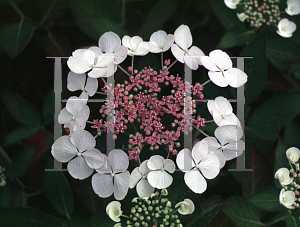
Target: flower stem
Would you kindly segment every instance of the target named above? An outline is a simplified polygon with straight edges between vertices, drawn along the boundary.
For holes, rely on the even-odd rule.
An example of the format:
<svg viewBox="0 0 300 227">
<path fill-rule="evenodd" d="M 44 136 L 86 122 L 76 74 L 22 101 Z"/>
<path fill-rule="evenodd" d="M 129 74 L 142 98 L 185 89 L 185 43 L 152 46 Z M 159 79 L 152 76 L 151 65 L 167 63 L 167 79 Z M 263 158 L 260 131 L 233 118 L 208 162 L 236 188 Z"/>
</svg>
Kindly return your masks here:
<svg viewBox="0 0 300 227">
<path fill-rule="evenodd" d="M 161 52 L 161 66 L 163 71 L 164 67 L 163 69 L 164 66 L 163 61 L 163 52 Z"/>
<path fill-rule="evenodd" d="M 133 74 L 134 68 L 133 70 L 134 62 L 134 56 L 132 56 L 131 66 L 132 68 L 132 76 Z"/>
<path fill-rule="evenodd" d="M 116 66 L 121 69 L 124 73 L 130 77 L 131 76 L 124 68 L 119 65 Z"/>
<path fill-rule="evenodd" d="M 204 132 L 196 127 L 194 126 L 192 126 L 200 132 L 207 137 L 209 137 L 209 135 Z"/>
<path fill-rule="evenodd" d="M 87 123 L 94 124 L 94 122 L 88 121 L 86 121 Z"/>
<path fill-rule="evenodd" d="M 178 60 L 176 59 L 167 69 L 168 72 L 169 70 Z"/>
<path fill-rule="evenodd" d="M 202 84 L 201 85 L 202 87 L 208 83 L 212 81 L 210 79 L 208 80 Z"/>
</svg>

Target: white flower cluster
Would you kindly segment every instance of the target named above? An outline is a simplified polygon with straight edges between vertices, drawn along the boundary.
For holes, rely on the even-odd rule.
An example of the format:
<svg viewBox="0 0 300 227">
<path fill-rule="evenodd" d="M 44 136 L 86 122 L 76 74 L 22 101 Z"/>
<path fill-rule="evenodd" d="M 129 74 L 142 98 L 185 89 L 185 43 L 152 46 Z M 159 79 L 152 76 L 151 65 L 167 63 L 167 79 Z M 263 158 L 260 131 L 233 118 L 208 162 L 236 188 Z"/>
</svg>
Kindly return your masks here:
<svg viewBox="0 0 300 227">
<path fill-rule="evenodd" d="M 0 167 L 0 187 L 3 186 L 7 185 L 6 184 L 6 180 L 5 182 L 6 176 L 4 174 L 5 168 L 1 166 Z"/>
<path fill-rule="evenodd" d="M 288 158 L 291 168 L 290 170 L 286 168 L 281 168 L 277 170 L 274 177 L 278 179 L 282 187 L 283 187 L 280 193 L 279 198 L 279 202 L 284 206 L 289 209 L 294 209 L 299 207 L 300 198 L 298 197 L 300 188 L 299 179 L 300 181 L 300 170 L 298 161 L 300 156 L 300 152 L 298 148 L 294 147 L 290 147 L 286 152 L 287 160 Z"/>
</svg>

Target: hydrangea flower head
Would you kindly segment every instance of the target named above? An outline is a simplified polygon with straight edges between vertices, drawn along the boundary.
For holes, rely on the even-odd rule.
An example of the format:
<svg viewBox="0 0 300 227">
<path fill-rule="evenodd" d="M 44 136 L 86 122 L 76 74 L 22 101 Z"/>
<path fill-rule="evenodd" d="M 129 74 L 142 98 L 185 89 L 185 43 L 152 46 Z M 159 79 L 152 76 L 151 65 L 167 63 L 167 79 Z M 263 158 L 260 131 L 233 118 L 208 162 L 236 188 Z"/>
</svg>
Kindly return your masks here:
<svg viewBox="0 0 300 227">
<path fill-rule="evenodd" d="M 287 20 L 289 19 L 283 18 L 285 19 L 280 20 L 278 24 L 278 28 L 277 33 L 281 36 L 285 38 L 289 38 L 292 37 L 293 32 L 296 30 L 296 24 L 294 22 Z"/>
</svg>

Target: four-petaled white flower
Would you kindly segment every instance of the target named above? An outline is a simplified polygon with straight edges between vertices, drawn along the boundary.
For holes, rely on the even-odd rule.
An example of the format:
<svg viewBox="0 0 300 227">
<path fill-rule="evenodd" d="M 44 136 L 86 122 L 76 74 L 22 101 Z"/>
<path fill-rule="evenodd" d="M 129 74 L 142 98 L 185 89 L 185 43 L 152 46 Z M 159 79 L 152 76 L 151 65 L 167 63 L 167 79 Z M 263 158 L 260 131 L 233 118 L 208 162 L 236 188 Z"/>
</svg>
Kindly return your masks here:
<svg viewBox="0 0 300 227">
<path fill-rule="evenodd" d="M 103 154 L 98 150 L 94 148 L 96 143 L 94 137 L 88 132 L 84 130 L 76 131 L 70 136 L 63 136 L 56 140 L 52 146 L 51 151 L 54 158 L 60 162 L 69 162 L 67 166 L 68 171 L 73 178 L 82 180 L 90 176 L 94 171 L 96 169 L 103 165 L 104 161 Z"/>
<path fill-rule="evenodd" d="M 95 171 L 99 172 L 93 175 L 92 180 L 92 186 L 96 194 L 103 198 L 106 198 L 114 194 L 114 197 L 118 200 L 122 200 L 127 195 L 130 179 L 130 174 L 127 170 L 129 163 L 128 157 L 126 153 L 118 148 L 114 150 L 110 151 L 106 160 L 102 166 Z"/>
<path fill-rule="evenodd" d="M 299 149 L 295 147 L 293 147 L 289 148 L 286 152 L 286 155 L 289 161 L 294 164 L 297 162 L 298 162 L 300 155 L 300 151 Z"/>
<path fill-rule="evenodd" d="M 157 53 L 164 52 L 170 49 L 175 39 L 174 35 L 170 34 L 168 34 L 164 31 L 160 30 L 156 32 L 155 32 L 151 35 L 149 44 L 150 46 L 150 52 L 153 53 Z"/>
<path fill-rule="evenodd" d="M 291 180 L 289 173 L 290 175 L 290 171 L 286 168 L 281 168 L 277 170 L 274 176 L 276 178 L 280 181 L 279 182 L 283 187 L 290 184 L 291 182 L 292 184 L 292 178 Z"/>
<path fill-rule="evenodd" d="M 178 210 L 179 213 L 183 215 L 192 214 L 194 211 L 195 207 L 193 203 L 190 199 L 184 199 L 184 201 L 180 202 L 175 205 L 175 208 L 179 207 Z"/>
<path fill-rule="evenodd" d="M 178 167 L 181 171 L 185 172 L 184 179 L 186 184 L 193 192 L 201 194 L 205 191 L 207 187 L 207 183 L 205 178 L 209 179 L 213 179 L 219 174 L 220 168 L 220 163 L 218 158 L 214 152 L 209 152 L 207 143 L 203 140 L 199 141 L 201 142 L 196 143 L 191 152 L 190 150 L 185 148 L 178 153 L 176 160 Z"/>
<path fill-rule="evenodd" d="M 89 77 L 96 78 L 109 76 L 111 75 L 108 71 L 112 70 L 108 66 L 112 63 L 114 59 L 114 54 L 110 53 L 103 54 L 100 48 L 96 47 L 92 47 L 88 49 L 79 49 L 73 52 L 71 58 L 70 56 L 67 62 L 68 66 L 73 73 L 81 74 L 86 72 L 89 71 L 88 74 Z"/>
<path fill-rule="evenodd" d="M 233 112 L 233 109 L 229 101 L 225 98 L 220 96 L 221 97 L 218 97 L 214 100 L 209 100 L 207 104 L 208 109 L 211 114 L 212 115 L 215 122 L 218 126 L 229 125 L 238 125 L 239 127 L 241 126 L 240 122 L 236 116 Z"/>
<path fill-rule="evenodd" d="M 229 8 L 232 9 L 236 9 L 236 6 L 239 4 L 240 0 L 224 0 L 225 5 Z"/>
<path fill-rule="evenodd" d="M 130 37 L 126 35 L 122 38 L 122 44 L 126 47 L 128 51 L 128 55 L 133 56 L 135 55 L 142 56 L 146 55 L 149 51 L 149 44 L 148 42 L 144 42 L 142 38 L 138 36 Z"/>
<path fill-rule="evenodd" d="M 147 180 L 147 176 L 150 171 L 150 170 L 147 165 L 148 161 L 148 160 L 143 161 L 140 166 L 135 168 L 132 172 L 130 176 L 130 181 L 129 186 L 130 188 L 134 188 L 136 184 L 136 187 L 137 193 L 141 198 L 150 197 L 153 192 L 154 192 L 154 188 L 151 186 Z"/>
<path fill-rule="evenodd" d="M 89 116 L 90 112 L 89 107 L 84 103 L 86 103 L 86 99 L 82 99 L 75 96 L 72 96 L 67 100 L 66 107 L 61 110 L 61 112 L 58 117 L 58 123 L 63 124 L 70 129 L 71 134 L 75 131 L 79 130 L 83 130 L 85 128 L 86 122 Z"/>
<path fill-rule="evenodd" d="M 117 201 L 113 201 L 109 203 L 106 208 L 106 212 L 112 220 L 116 222 L 120 222 L 121 221 L 120 217 L 122 214 L 123 213 L 121 209 L 121 203 Z"/>
<path fill-rule="evenodd" d="M 245 84 L 247 80 L 247 75 L 241 70 L 237 68 L 233 68 L 232 66 L 232 62 L 228 54 L 220 50 L 215 50 L 211 52 L 210 52 L 209 56 L 201 56 L 200 59 L 204 67 L 208 69 L 209 70 L 208 75 L 212 82 L 221 87 L 225 87 L 229 85 L 236 88 L 241 86 Z"/>
<path fill-rule="evenodd" d="M 86 77 L 85 73 L 81 74 L 77 74 L 71 71 L 68 73 L 67 82 L 67 87 L 69 91 L 74 91 L 81 90 L 82 92 L 80 96 L 79 95 L 79 99 L 88 100 L 89 95 L 90 96 L 92 96 L 96 93 L 98 86 L 98 80 L 95 78 L 88 77 L 86 81 Z"/>
<path fill-rule="evenodd" d="M 291 16 L 292 16 L 300 14 L 300 1 L 298 0 L 288 0 L 287 3 L 287 8 L 285 9 L 286 13 L 290 15 Z"/>
<path fill-rule="evenodd" d="M 283 18 L 285 19 L 281 19 L 278 24 L 278 28 L 277 33 L 281 36 L 285 38 L 289 38 L 292 37 L 293 32 L 296 30 L 296 24 L 294 22 L 287 20 L 289 19 Z"/>
<path fill-rule="evenodd" d="M 215 137 L 207 137 L 203 139 L 203 140 L 207 142 L 209 151 L 212 152 L 216 152 L 214 153 L 218 156 L 220 163 L 220 168 L 223 168 L 226 162 L 227 161 L 233 159 L 242 154 L 245 148 L 245 143 L 241 140 L 240 140 L 243 135 L 243 131 L 240 126 L 232 125 L 223 125 L 225 126 L 220 126 L 214 131 Z"/>
<path fill-rule="evenodd" d="M 172 176 L 168 173 L 173 173 L 175 170 L 175 165 L 173 161 L 169 159 L 164 159 L 162 156 L 158 155 L 153 155 L 148 161 L 147 165 L 148 167 L 151 171 L 148 173 L 147 177 L 148 181 L 152 187 L 160 189 L 162 189 L 166 188 L 170 186 L 173 180 Z"/>
<path fill-rule="evenodd" d="M 202 64 L 200 60 L 200 56 L 204 56 L 205 55 L 202 50 L 195 46 L 191 47 L 192 43 L 193 42 L 191 33 L 189 27 L 186 25 L 181 25 L 174 31 L 175 41 L 176 44 L 171 45 L 171 50 L 174 56 L 178 61 L 182 63 L 186 63 L 191 70 L 197 70 L 199 65 L 203 65 Z"/>
<path fill-rule="evenodd" d="M 293 209 L 293 208 L 292 204 L 293 205 L 295 201 L 295 193 L 292 191 L 285 191 L 285 189 L 283 188 L 280 193 L 279 198 L 279 202 L 284 206 L 289 209 Z"/>
</svg>

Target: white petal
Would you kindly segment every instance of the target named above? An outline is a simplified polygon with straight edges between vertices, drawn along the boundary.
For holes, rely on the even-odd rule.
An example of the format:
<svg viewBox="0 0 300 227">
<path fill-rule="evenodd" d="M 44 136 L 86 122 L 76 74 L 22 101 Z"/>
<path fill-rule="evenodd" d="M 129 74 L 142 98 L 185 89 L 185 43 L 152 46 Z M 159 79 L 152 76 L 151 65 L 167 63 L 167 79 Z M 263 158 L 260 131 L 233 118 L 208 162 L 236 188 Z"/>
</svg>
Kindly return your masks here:
<svg viewBox="0 0 300 227">
<path fill-rule="evenodd" d="M 219 160 L 220 165 L 220 169 L 221 169 L 225 166 L 226 162 L 225 158 L 221 149 L 220 149 L 216 151 L 215 154 L 218 158 Z"/>
<path fill-rule="evenodd" d="M 63 124 L 72 120 L 73 115 L 65 108 L 67 107 L 63 108 L 58 116 L 58 122 L 61 124 Z"/>
<path fill-rule="evenodd" d="M 186 173 L 185 172 L 184 179 L 186 184 L 193 192 L 201 194 L 202 193 L 206 190 L 207 186 L 207 182 L 206 181 L 199 171 L 196 169 L 194 169 L 190 171 Z"/>
<path fill-rule="evenodd" d="M 225 144 L 225 149 L 223 150 L 223 154 L 225 158 L 227 161 L 235 158 L 243 154 L 243 152 L 245 149 L 245 143 L 243 141 L 239 140 L 236 142 L 232 142 L 226 145 Z"/>
<path fill-rule="evenodd" d="M 236 88 L 241 86 L 245 84 L 247 81 L 247 75 L 241 70 L 237 68 L 232 68 L 224 72 L 224 76 L 227 80 L 229 85 L 232 87 Z"/>
<path fill-rule="evenodd" d="M 84 88 L 86 77 L 87 76 L 83 73 L 84 74 L 77 74 L 71 71 L 68 73 L 67 82 L 67 87 L 69 91 L 73 91 L 80 90 L 82 88 Z"/>
<path fill-rule="evenodd" d="M 132 49 L 133 50 L 137 50 L 138 46 L 143 42 L 143 39 L 141 37 L 137 36 L 133 36 L 130 40 L 130 45 Z"/>
<path fill-rule="evenodd" d="M 186 65 L 187 64 L 189 68 L 193 70 L 197 70 L 199 65 L 198 64 L 198 63 L 193 57 L 186 54 L 184 57 L 184 61 Z"/>
<path fill-rule="evenodd" d="M 145 176 L 149 173 L 150 169 L 148 167 L 148 160 L 144 160 L 146 161 L 143 161 L 139 167 L 139 172 L 143 175 Z"/>
<path fill-rule="evenodd" d="M 97 169 L 101 167 L 104 163 L 104 158 L 100 151 L 98 149 L 92 148 L 86 151 L 87 152 L 82 153 L 82 155 L 85 159 L 85 160 L 90 168 L 95 169 Z"/>
<path fill-rule="evenodd" d="M 191 168 L 195 166 L 195 162 L 194 164 L 192 157 L 191 152 L 190 150 L 185 148 L 186 149 L 183 149 L 177 154 L 176 161 L 178 167 L 181 171 L 186 172 L 191 170 Z"/>
<path fill-rule="evenodd" d="M 133 51 L 134 56 L 135 55 L 143 56 L 145 55 L 149 52 L 150 48 L 150 47 L 149 43 L 145 42 L 141 42 L 143 43 L 140 43 L 134 53 Z"/>
<path fill-rule="evenodd" d="M 136 189 L 139 196 L 142 198 L 148 197 L 149 198 L 154 191 L 154 189 L 149 183 L 146 179 L 141 179 L 141 180 L 137 185 Z"/>
<path fill-rule="evenodd" d="M 226 125 L 218 127 L 215 131 L 215 135 L 218 140 L 219 140 L 222 145 L 226 145 L 225 144 L 230 142 L 240 140 L 243 135 L 243 130 L 239 127 L 235 125 Z"/>
<path fill-rule="evenodd" d="M 183 50 L 179 48 L 177 44 L 174 44 L 171 46 L 171 50 L 173 55 L 179 62 L 184 63 L 184 54 L 185 54 Z"/>
<path fill-rule="evenodd" d="M 79 130 L 81 131 L 76 131 L 71 135 L 70 140 L 77 148 L 80 151 L 78 152 L 82 152 L 95 147 L 96 144 L 95 139 L 89 132 L 84 130 Z"/>
<path fill-rule="evenodd" d="M 220 168 L 220 163 L 218 158 L 215 154 L 211 153 L 205 158 L 205 159 L 201 161 L 199 165 L 199 169 L 200 169 L 205 178 L 209 179 L 213 179 L 214 178 L 219 174 Z"/>
<path fill-rule="evenodd" d="M 174 42 L 175 38 L 175 36 L 171 34 L 168 34 L 166 38 L 165 43 L 163 47 L 163 52 L 164 52 L 170 49 Z"/>
<path fill-rule="evenodd" d="M 107 69 L 105 68 L 93 68 L 88 74 L 89 77 L 94 78 L 105 77 L 107 73 Z"/>
<path fill-rule="evenodd" d="M 95 65 L 95 67 L 103 67 L 107 66 L 113 62 L 114 60 L 114 54 L 112 53 L 106 53 L 102 55 L 98 58 L 98 59 Z"/>
<path fill-rule="evenodd" d="M 214 137 L 207 137 L 203 139 L 202 140 L 202 141 L 206 141 L 208 146 L 208 151 L 211 152 L 209 153 L 214 152 L 220 148 L 221 146 L 218 142 L 216 138 Z"/>
<path fill-rule="evenodd" d="M 142 175 L 139 171 L 139 167 L 137 167 L 131 172 L 129 186 L 130 188 L 134 188 L 137 183 L 141 180 L 142 176 Z"/>
<path fill-rule="evenodd" d="M 69 69 L 75 73 L 80 74 L 84 73 L 89 70 L 91 69 L 91 65 L 90 65 L 85 62 L 81 60 L 79 60 L 71 56 L 71 58 L 70 56 L 67 62 L 67 66 L 68 64 Z"/>
<path fill-rule="evenodd" d="M 216 105 L 215 101 L 213 100 L 208 100 L 207 105 L 207 107 L 211 115 L 212 115 L 213 111 L 217 111 L 218 112 L 219 111 L 217 106 Z"/>
<path fill-rule="evenodd" d="M 82 100 L 82 103 L 85 104 L 87 103 L 89 95 L 88 94 L 86 91 L 82 91 L 81 95 L 79 97 L 80 100 Z"/>
<path fill-rule="evenodd" d="M 205 55 L 202 50 L 195 46 L 192 46 L 187 53 L 187 55 L 191 56 L 197 63 L 197 64 L 202 65 L 201 60 L 200 62 L 200 57 Z"/>
<path fill-rule="evenodd" d="M 73 178 L 82 180 L 88 177 L 92 174 L 94 170 L 88 166 L 84 158 L 80 156 L 79 156 L 69 162 L 67 166 L 68 171 Z"/>
<path fill-rule="evenodd" d="M 119 210 L 121 206 L 121 203 L 117 201 L 113 201 L 109 203 L 106 208 L 106 213 L 108 214 L 110 209 L 114 209 Z"/>
<path fill-rule="evenodd" d="M 164 169 L 168 171 L 169 173 L 173 173 L 175 170 L 175 166 L 174 162 L 170 159 L 166 159 L 164 162 Z"/>
<path fill-rule="evenodd" d="M 211 71 L 219 71 L 218 67 L 216 65 L 209 56 L 202 56 L 201 55 L 200 60 L 203 66 L 207 69 Z"/>
<path fill-rule="evenodd" d="M 122 150 L 118 149 L 116 149 L 111 151 L 110 151 L 108 155 L 108 159 L 110 164 L 112 168 L 114 173 L 123 172 L 128 169 L 129 162 L 127 154 Z M 129 184 L 129 181 L 128 182 Z"/>
<path fill-rule="evenodd" d="M 227 53 L 224 52 L 220 50 L 215 50 L 211 52 L 210 52 L 209 56 L 214 63 L 220 68 L 218 69 L 228 69 L 232 68 L 232 62 L 230 58 Z"/>
<path fill-rule="evenodd" d="M 126 47 L 124 46 L 120 46 L 115 50 L 114 54 L 115 58 L 114 57 L 114 62 L 115 64 L 119 64 L 123 62 L 126 59 L 128 51 Z"/>
<path fill-rule="evenodd" d="M 184 50 L 188 49 L 192 44 L 192 36 L 189 27 L 186 25 L 181 25 L 175 30 L 174 34 L 175 38 L 175 42 Z"/>
<path fill-rule="evenodd" d="M 95 193 L 99 196 L 103 198 L 106 198 L 112 195 L 114 191 L 113 186 L 113 178 L 109 175 L 97 173 L 93 175 L 92 180 L 92 187 Z"/>
<path fill-rule="evenodd" d="M 94 64 L 96 55 L 95 54 L 94 52 L 88 49 L 88 51 L 87 49 L 84 53 L 83 51 L 83 56 L 82 56 L 85 61 L 86 61 L 88 65 L 90 65 Z"/>
<path fill-rule="evenodd" d="M 121 45 L 121 41 L 119 37 L 116 33 L 112 32 L 105 32 L 100 38 L 98 44 L 102 51 L 108 53 L 112 53 Z"/>
<path fill-rule="evenodd" d="M 125 172 L 117 174 L 114 177 L 114 197 L 118 200 L 123 200 L 125 197 L 128 191 L 130 178 L 130 174 L 129 171 L 125 171 Z"/>
<path fill-rule="evenodd" d="M 172 176 L 165 171 L 160 170 L 157 170 L 149 172 L 148 177 L 148 181 L 151 186 L 159 189 L 163 189 L 169 187 L 172 183 L 173 179 Z"/>
<path fill-rule="evenodd" d="M 67 100 L 66 107 L 66 108 L 71 115 L 72 113 L 72 116 L 76 116 L 78 112 L 81 108 L 83 104 L 82 99 L 81 101 L 78 97 L 74 96 L 72 96 Z"/>
<path fill-rule="evenodd" d="M 153 157 L 152 155 L 150 159 L 149 159 L 147 164 L 149 169 L 152 170 L 161 170 L 159 169 L 163 168 L 164 162 L 164 158 L 162 156 L 158 155 L 154 155 Z"/>
<path fill-rule="evenodd" d="M 240 127 L 241 127 L 241 124 L 239 120 L 234 113 L 232 113 L 230 114 L 225 116 L 225 119 L 223 119 L 222 124 L 223 125 L 236 125 Z"/>
<path fill-rule="evenodd" d="M 162 50 L 158 45 L 158 44 L 152 41 L 150 41 L 149 44 L 150 49 L 148 50 L 152 53 L 158 53 L 162 52 Z"/>
<path fill-rule="evenodd" d="M 223 115 L 230 115 L 228 114 L 232 113 L 233 109 L 230 103 L 226 98 L 222 97 L 218 97 L 215 99 L 215 103 L 218 109 L 220 114 Z"/>
<path fill-rule="evenodd" d="M 197 142 L 194 146 L 192 150 L 192 155 L 193 159 L 195 162 L 197 164 L 207 156 L 208 152 L 208 145 L 206 141 L 207 140 L 202 140 L 198 142 Z"/>
<path fill-rule="evenodd" d="M 98 58 L 102 55 L 103 55 L 103 53 L 101 49 L 97 46 L 92 46 L 94 47 L 90 47 L 89 50 L 91 50 L 95 55 L 95 59 L 94 64 L 96 60 L 97 61 Z"/>
<path fill-rule="evenodd" d="M 85 89 L 87 92 L 89 96 L 93 96 L 96 92 L 98 87 L 98 80 L 95 78 L 88 77 L 87 80 L 85 87 Z"/>
<path fill-rule="evenodd" d="M 107 156 L 103 154 L 102 154 L 104 162 L 104 163 L 100 168 L 96 169 L 97 172 L 103 174 L 105 173 L 110 174 L 112 173 L 112 169 Z"/>
<path fill-rule="evenodd" d="M 122 43 L 126 48 L 131 49 L 132 49 L 130 42 L 131 39 L 132 38 L 126 35 L 122 38 Z"/>
<path fill-rule="evenodd" d="M 160 30 L 156 32 L 155 32 L 150 36 L 150 40 L 151 42 L 155 42 L 159 48 L 160 47 L 162 46 L 163 48 L 167 35 L 167 33 L 165 31 L 161 30 Z"/>
<path fill-rule="evenodd" d="M 223 119 L 219 112 L 217 111 L 213 111 L 212 114 L 214 122 L 219 126 L 223 126 L 224 124 L 223 123 Z"/>
<path fill-rule="evenodd" d="M 223 75 L 221 72 L 216 72 L 210 71 L 209 70 L 208 75 L 211 81 L 215 84 L 220 87 L 225 87 L 229 85 L 227 84 L 229 84 L 227 80 Z"/>
<path fill-rule="evenodd" d="M 70 161 L 73 157 L 77 155 L 77 153 L 78 153 L 76 148 L 70 141 L 70 137 L 68 136 L 62 136 L 55 141 L 51 148 L 51 153 L 55 159 L 59 161 L 60 162 L 66 162 Z"/>
</svg>

